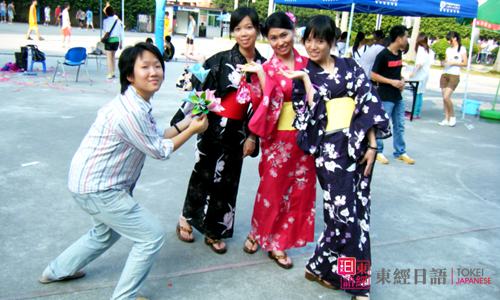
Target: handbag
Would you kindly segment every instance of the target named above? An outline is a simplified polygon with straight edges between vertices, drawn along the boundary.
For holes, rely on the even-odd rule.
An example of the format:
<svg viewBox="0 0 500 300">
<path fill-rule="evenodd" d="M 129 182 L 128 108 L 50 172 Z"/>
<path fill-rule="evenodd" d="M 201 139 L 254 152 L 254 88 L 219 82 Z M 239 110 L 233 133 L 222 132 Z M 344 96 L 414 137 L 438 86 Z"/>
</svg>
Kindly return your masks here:
<svg viewBox="0 0 500 300">
<path fill-rule="evenodd" d="M 101 42 L 106 43 L 108 43 L 108 41 L 110 37 L 110 35 L 114 28 L 118 20 L 117 18 L 114 23 L 109 32 L 106 32 L 101 39 Z"/>
</svg>

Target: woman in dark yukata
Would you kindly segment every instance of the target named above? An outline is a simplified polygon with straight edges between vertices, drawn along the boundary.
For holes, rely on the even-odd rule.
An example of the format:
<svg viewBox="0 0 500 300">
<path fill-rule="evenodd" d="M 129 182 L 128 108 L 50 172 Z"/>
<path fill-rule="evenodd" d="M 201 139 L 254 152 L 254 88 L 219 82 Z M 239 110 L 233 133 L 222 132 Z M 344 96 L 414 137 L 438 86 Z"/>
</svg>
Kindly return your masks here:
<svg viewBox="0 0 500 300">
<path fill-rule="evenodd" d="M 261 64 L 265 61 L 255 47 L 256 40 L 259 32 L 259 20 L 258 15 L 254 9 L 242 6 L 231 14 L 230 29 L 235 38 L 236 43 L 232 49 L 220 52 L 209 58 L 203 65 L 204 70 L 210 70 L 206 78 L 203 82 L 192 80 L 193 86 L 197 91 L 214 90 L 215 96 L 221 98 L 221 104 L 225 109 L 219 113 L 212 112 L 208 113 L 209 127 L 206 132 L 198 136 L 195 165 L 190 179 L 182 213 L 176 230 L 178 238 L 185 242 L 194 242 L 194 237 L 192 231 L 192 226 L 205 235 L 205 242 L 215 253 L 222 254 L 226 252 L 226 245 L 222 239 L 232 237 L 235 214 L 236 200 L 242 167 L 243 157 L 250 155 L 255 156 L 256 149 L 256 136 L 249 132 L 247 125 L 251 115 L 250 103 L 258 103 L 262 93 L 258 76 L 254 74 L 243 74 L 238 66 L 253 62 Z M 247 87 L 242 92 L 241 86 Z"/>
<path fill-rule="evenodd" d="M 330 55 L 334 42 L 335 24 L 330 17 L 319 15 L 311 19 L 306 27 L 303 40 L 309 59 L 308 65 L 304 71 L 281 71 L 285 76 L 295 79 L 292 99 L 297 116 L 293 124 L 299 131 L 297 140 L 301 149 L 314 155 L 317 174 L 323 192 L 325 229 L 319 237 L 315 251 L 306 266 L 305 279 L 317 282 L 325 287 L 344 290 L 352 295 L 353 299 L 369 299 L 371 266 L 369 232 L 371 175 L 376 155 L 376 138 L 384 138 L 390 136 L 388 118 L 375 91 L 360 66 L 353 59 L 336 57 Z"/>
</svg>

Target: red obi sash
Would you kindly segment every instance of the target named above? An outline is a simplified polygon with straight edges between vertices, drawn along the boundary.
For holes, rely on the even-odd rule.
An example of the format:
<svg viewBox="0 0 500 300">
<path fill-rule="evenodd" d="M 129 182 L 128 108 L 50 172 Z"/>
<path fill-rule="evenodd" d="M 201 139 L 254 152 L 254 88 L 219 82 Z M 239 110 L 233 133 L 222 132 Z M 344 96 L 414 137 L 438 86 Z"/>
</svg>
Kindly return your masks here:
<svg viewBox="0 0 500 300">
<path fill-rule="evenodd" d="M 237 91 L 231 91 L 221 100 L 221 104 L 224 108 L 224 110 L 216 113 L 217 115 L 231 119 L 238 120 L 243 120 L 245 117 L 248 109 L 249 103 L 243 104 L 238 103 L 236 99 Z"/>
</svg>

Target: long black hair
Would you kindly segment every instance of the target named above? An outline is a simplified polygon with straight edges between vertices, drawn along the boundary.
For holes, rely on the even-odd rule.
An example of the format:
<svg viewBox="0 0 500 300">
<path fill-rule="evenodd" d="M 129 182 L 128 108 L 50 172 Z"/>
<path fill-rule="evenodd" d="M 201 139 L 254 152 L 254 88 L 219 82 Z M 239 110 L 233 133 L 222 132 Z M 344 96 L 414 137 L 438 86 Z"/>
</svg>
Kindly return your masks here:
<svg viewBox="0 0 500 300">
<path fill-rule="evenodd" d="M 365 34 L 362 32 L 358 32 L 355 39 L 353 46 L 353 54 L 358 51 L 359 45 L 365 38 Z"/>
<path fill-rule="evenodd" d="M 165 71 L 165 67 L 162 55 L 158 49 L 155 45 L 143 42 L 139 42 L 133 46 L 128 47 L 124 50 L 120 56 L 118 65 L 120 73 L 121 94 L 125 93 L 131 83 L 129 81 L 127 77 L 132 75 L 134 75 L 134 69 L 135 63 L 138 57 L 142 56 L 144 51 L 149 51 L 158 59 L 161 64 L 163 71 Z M 165 74 L 165 72 L 162 73 Z"/>
<path fill-rule="evenodd" d="M 449 42 L 450 41 L 454 38 L 456 38 L 458 45 L 458 52 L 460 52 L 462 46 L 461 42 L 461 38 L 459 34 L 455 31 L 449 31 L 447 35 L 446 34 L 446 38 Z"/>
<path fill-rule="evenodd" d="M 262 30 L 263 37 L 268 35 L 270 29 L 274 28 L 278 28 L 290 30 L 294 31 L 294 25 L 290 18 L 286 13 L 279 11 L 275 12 L 269 16 L 266 20 Z"/>
<path fill-rule="evenodd" d="M 301 39 L 304 44 L 311 34 L 313 38 L 325 40 L 331 47 L 335 41 L 336 35 L 336 27 L 335 23 L 329 16 L 323 15 L 317 15 L 308 21 L 310 22 L 307 23 L 303 38 Z"/>
<path fill-rule="evenodd" d="M 254 28 L 255 28 L 257 32 L 260 32 L 260 28 L 259 19 L 257 12 L 253 8 L 247 7 L 240 7 L 231 13 L 230 24 L 230 32 L 233 32 L 234 30 L 243 19 L 248 16 L 250 18 Z"/>
</svg>

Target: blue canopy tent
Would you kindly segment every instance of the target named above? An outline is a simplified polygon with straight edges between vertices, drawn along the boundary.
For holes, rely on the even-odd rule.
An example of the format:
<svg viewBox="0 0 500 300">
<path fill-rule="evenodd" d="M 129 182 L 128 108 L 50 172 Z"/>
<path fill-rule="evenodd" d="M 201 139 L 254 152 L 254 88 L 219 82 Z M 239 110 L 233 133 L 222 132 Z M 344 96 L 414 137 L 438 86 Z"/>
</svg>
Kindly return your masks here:
<svg viewBox="0 0 500 300">
<path fill-rule="evenodd" d="M 349 45 L 353 16 L 354 12 L 399 16 L 438 17 L 470 18 L 474 19 L 469 48 L 469 54 L 466 79 L 465 94 L 465 98 L 467 98 L 468 77 L 470 68 L 474 33 L 478 8 L 478 0 L 418 0 L 420 1 L 412 0 L 276 0 L 276 4 L 304 7 L 309 8 L 324 9 L 340 11 L 350 11 L 348 35 L 346 42 L 346 49 L 348 49 Z"/>
<path fill-rule="evenodd" d="M 473 0 L 451 0 L 447 1 L 435 0 L 422 0 L 418 1 L 412 0 L 276 0 L 276 4 L 305 7 L 309 8 L 324 9 L 340 11 L 351 11 L 350 15 L 348 35 L 346 49 L 349 47 L 350 36 L 352 25 L 353 15 L 355 12 L 362 13 L 367 13 L 384 15 L 405 16 L 436 17 L 450 17 L 475 18 L 477 15 L 478 2 Z"/>
<path fill-rule="evenodd" d="M 447 1 L 433 0 L 421 0 L 417 1 L 413 0 L 275 0 L 276 4 L 305 7 L 309 8 L 324 9 L 340 11 L 351 11 L 361 13 L 366 13 L 387 15 L 402 16 L 439 17 L 452 17 L 475 18 L 477 14 L 477 1 L 472 0 L 451 0 Z"/>
</svg>

